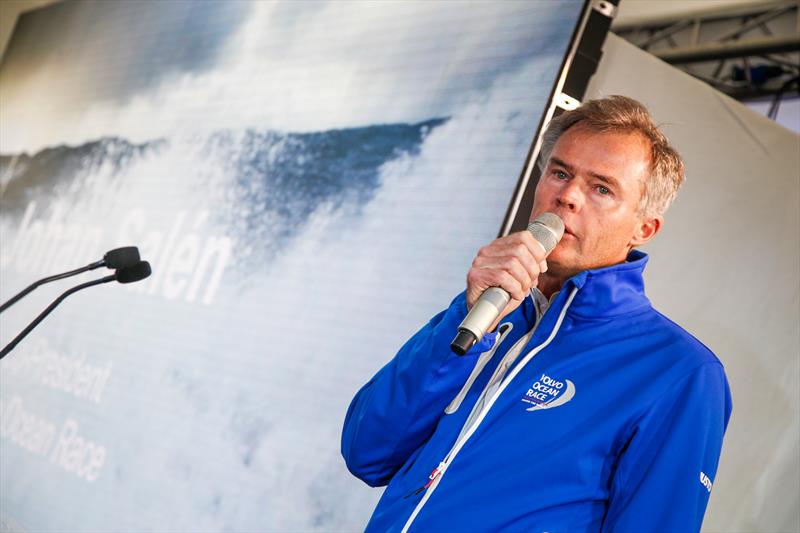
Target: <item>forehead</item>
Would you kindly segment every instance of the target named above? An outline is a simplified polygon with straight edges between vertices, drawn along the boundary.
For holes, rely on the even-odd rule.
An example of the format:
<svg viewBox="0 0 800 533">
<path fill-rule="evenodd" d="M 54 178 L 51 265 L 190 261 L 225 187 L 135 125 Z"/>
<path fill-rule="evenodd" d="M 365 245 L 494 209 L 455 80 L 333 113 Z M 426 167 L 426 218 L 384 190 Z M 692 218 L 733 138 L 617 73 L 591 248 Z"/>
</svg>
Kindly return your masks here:
<svg viewBox="0 0 800 533">
<path fill-rule="evenodd" d="M 576 126 L 563 133 L 554 146 L 550 156 L 551 161 L 555 158 L 569 165 L 573 171 L 614 178 L 625 185 L 643 184 L 650 172 L 651 149 L 649 140 L 637 131 L 614 131 L 598 132 L 582 126 Z"/>
</svg>

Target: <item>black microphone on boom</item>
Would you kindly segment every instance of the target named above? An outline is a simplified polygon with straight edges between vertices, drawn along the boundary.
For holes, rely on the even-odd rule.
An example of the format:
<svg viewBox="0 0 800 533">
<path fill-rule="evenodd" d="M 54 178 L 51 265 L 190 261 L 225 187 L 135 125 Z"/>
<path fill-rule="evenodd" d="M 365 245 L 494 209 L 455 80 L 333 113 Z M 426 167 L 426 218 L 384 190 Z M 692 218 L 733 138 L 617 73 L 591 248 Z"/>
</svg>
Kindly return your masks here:
<svg viewBox="0 0 800 533">
<path fill-rule="evenodd" d="M 42 312 L 19 334 L 7 345 L 0 352 L 0 359 L 6 355 L 67 297 L 76 292 L 86 288 L 114 281 L 121 283 L 130 283 L 142 280 L 150 276 L 152 269 L 148 261 L 139 261 L 134 264 L 121 267 L 114 274 L 78 285 L 64 292 L 55 300 Z"/>
<path fill-rule="evenodd" d="M 81 273 L 99 268 L 104 266 L 114 270 L 126 268 L 135 265 L 141 261 L 138 248 L 133 246 L 128 246 L 114 249 L 106 253 L 102 259 L 80 268 L 60 274 L 47 277 L 37 281 L 25 288 L 0 306 L 0 313 L 1 313 L 41 285 L 76 275 Z"/>
<path fill-rule="evenodd" d="M 504 289 L 497 287 L 490 287 L 480 296 L 460 325 L 458 332 L 451 344 L 452 351 L 459 355 L 463 355 L 479 341 L 504 309 L 510 300 L 510 295 Z M 563 236 L 565 226 L 561 218 L 552 213 L 543 213 L 528 225 L 528 229 L 547 255 L 554 249 Z"/>
<path fill-rule="evenodd" d="M 119 269 L 115 275 L 115 279 L 120 283 L 125 284 L 140 281 L 150 276 L 152 272 L 150 263 L 146 261 L 140 261 L 135 264 Z"/>
</svg>

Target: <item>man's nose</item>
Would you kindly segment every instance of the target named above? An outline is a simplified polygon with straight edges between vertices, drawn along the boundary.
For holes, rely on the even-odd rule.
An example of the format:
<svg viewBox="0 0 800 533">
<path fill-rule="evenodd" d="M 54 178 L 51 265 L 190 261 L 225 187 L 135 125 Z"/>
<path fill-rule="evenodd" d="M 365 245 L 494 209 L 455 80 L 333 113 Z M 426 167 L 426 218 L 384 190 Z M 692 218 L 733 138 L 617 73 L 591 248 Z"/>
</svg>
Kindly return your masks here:
<svg viewBox="0 0 800 533">
<path fill-rule="evenodd" d="M 574 179 L 564 184 L 556 198 L 557 205 L 560 207 L 565 207 L 571 211 L 578 212 L 582 206 L 583 200 L 583 193 Z"/>
</svg>

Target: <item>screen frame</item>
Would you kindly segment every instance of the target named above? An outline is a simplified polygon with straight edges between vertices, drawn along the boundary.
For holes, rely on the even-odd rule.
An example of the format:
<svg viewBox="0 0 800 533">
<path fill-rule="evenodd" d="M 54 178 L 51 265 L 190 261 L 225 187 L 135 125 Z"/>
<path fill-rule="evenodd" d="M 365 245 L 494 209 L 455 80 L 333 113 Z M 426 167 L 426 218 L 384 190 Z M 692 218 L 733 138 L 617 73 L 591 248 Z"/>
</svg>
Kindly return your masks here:
<svg viewBox="0 0 800 533">
<path fill-rule="evenodd" d="M 583 99 L 590 81 L 602 57 L 602 48 L 614 17 L 620 0 L 586 0 L 580 15 L 579 23 L 575 28 L 556 80 L 548 99 L 547 106 L 538 126 L 498 234 L 501 237 L 527 228 L 532 207 L 535 189 L 541 174 L 538 162 L 541 149 L 542 136 L 551 119 L 566 111 L 577 107 Z"/>
</svg>

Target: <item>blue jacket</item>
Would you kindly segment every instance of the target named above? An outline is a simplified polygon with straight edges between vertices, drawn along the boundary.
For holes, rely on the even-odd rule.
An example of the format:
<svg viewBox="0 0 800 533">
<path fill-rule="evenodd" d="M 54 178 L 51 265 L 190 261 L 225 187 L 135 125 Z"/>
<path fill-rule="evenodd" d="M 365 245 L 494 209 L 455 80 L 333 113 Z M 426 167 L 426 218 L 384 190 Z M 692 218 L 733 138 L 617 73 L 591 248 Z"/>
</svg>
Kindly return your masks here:
<svg viewBox="0 0 800 533">
<path fill-rule="evenodd" d="M 633 250 L 626 263 L 580 273 L 567 281 L 537 325 L 532 297 L 504 319 L 496 334 L 491 334 L 464 356 L 455 356 L 448 347 L 467 311 L 463 293 L 408 341 L 396 356 L 357 393 L 347 412 L 342 439 L 342 452 L 350 472 L 372 486 L 388 485 L 367 527 L 367 531 L 523 531 L 550 532 L 609 531 L 698 531 L 708 501 L 732 404 L 722 364 L 706 347 L 653 308 L 645 296 L 642 274 L 648 256 Z"/>
</svg>

